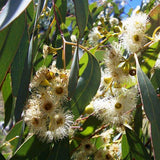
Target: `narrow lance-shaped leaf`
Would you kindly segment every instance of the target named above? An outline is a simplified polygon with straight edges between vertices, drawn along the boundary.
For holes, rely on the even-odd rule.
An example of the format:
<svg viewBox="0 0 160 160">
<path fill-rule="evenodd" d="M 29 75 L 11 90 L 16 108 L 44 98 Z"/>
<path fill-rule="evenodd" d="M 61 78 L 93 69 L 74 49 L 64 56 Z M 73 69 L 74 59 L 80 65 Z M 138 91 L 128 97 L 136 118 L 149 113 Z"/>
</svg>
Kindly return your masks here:
<svg viewBox="0 0 160 160">
<path fill-rule="evenodd" d="M 7 135 L 5 140 L 8 141 L 13 140 L 9 143 L 12 145 L 12 150 L 14 153 L 19 143 L 20 137 L 21 137 L 21 133 L 23 128 L 22 129 L 23 125 L 23 121 L 19 121 L 19 122 L 15 124 L 13 128 L 9 131 L 8 135 Z"/>
<path fill-rule="evenodd" d="M 122 137 L 121 147 L 122 149 L 122 159 L 125 160 L 132 160 L 131 154 L 129 146 L 126 135 L 125 133 Z"/>
<path fill-rule="evenodd" d="M 70 106 L 72 111 L 74 114 L 75 118 L 82 114 L 84 110 L 84 109 L 89 103 L 92 99 L 94 95 L 95 95 L 100 84 L 100 78 L 101 76 L 99 64 L 95 57 L 93 55 L 85 53 L 81 59 L 80 62 L 80 66 L 82 63 L 82 65 L 80 69 L 80 73 L 81 75 L 79 79 L 78 78 L 78 83 L 76 89 L 76 90 L 73 97 L 72 96 L 72 101 L 70 102 Z M 81 69 L 84 66 L 86 66 L 82 74 L 81 73 Z M 84 57 L 85 55 L 85 59 Z"/>
<path fill-rule="evenodd" d="M 0 66 L 1 70 L 0 77 L 0 85 L 1 85 L 10 66 L 16 53 L 18 48 L 20 44 L 21 39 L 24 32 L 25 26 L 25 16 L 23 13 L 19 18 L 6 28 L 2 31 L 0 33 Z"/>
<path fill-rule="evenodd" d="M 79 71 L 79 61 L 78 50 L 77 48 L 74 54 L 73 61 L 71 67 L 70 75 L 69 79 L 68 92 L 68 96 L 71 97 L 72 97 L 73 93 L 74 94 L 76 87 L 78 79 Z"/>
<path fill-rule="evenodd" d="M 79 30 L 79 39 L 81 39 L 84 33 L 85 28 L 87 24 L 88 20 L 89 11 L 88 6 L 88 0 L 73 0 L 75 7 L 75 11 L 77 23 Z"/>
<path fill-rule="evenodd" d="M 0 20 L 1 18 L 0 25 L 0 30 L 2 30 L 6 27 L 18 17 L 27 7 L 32 0 L 23 1 L 21 0 L 8 0 L 7 4 L 4 6 L 0 13 Z M 17 31 L 19 31 L 18 28 Z"/>
<path fill-rule="evenodd" d="M 54 146 L 52 150 L 47 158 L 47 160 L 70 160 L 69 144 L 69 140 L 68 137 L 60 141 L 54 142 Z"/>
<path fill-rule="evenodd" d="M 37 20 L 41 11 L 42 4 L 40 4 L 44 1 L 38 0 L 38 4 L 37 8 L 35 21 L 34 23 L 33 34 L 32 34 L 28 49 L 28 54 L 27 54 L 25 62 L 21 82 L 19 89 L 16 103 L 15 112 L 15 118 L 16 122 L 20 120 L 21 118 L 21 114 L 23 110 L 25 103 L 28 97 L 29 86 L 31 74 L 32 68 L 33 59 L 36 49 L 35 49 L 37 45 L 37 38 L 34 34 L 35 28 L 36 28 Z"/>
<path fill-rule="evenodd" d="M 49 144 L 45 143 L 41 141 L 34 135 L 30 137 L 29 136 L 26 140 L 16 151 L 14 155 L 12 156 L 10 160 L 17 160 L 32 159 L 40 154 L 40 152 L 42 152 L 46 149 L 48 149 Z"/>
<path fill-rule="evenodd" d="M 29 41 L 28 39 L 27 26 L 21 41 L 20 46 L 15 56 L 11 66 L 11 71 L 12 83 L 13 95 L 16 96 L 18 95 L 18 93 L 22 77 L 23 73 L 24 66 L 26 58 L 28 51 Z"/>
<path fill-rule="evenodd" d="M 159 118 L 160 112 L 160 102 L 154 89 L 154 88 L 151 83 L 147 76 L 144 74 L 140 67 L 136 54 L 135 55 L 136 65 L 137 71 L 138 83 L 140 91 L 141 98 L 145 112 L 148 118 L 151 123 L 152 142 L 153 144 L 155 156 L 157 160 L 160 159 L 160 139 L 160 116 Z"/>
<path fill-rule="evenodd" d="M 126 131 L 127 141 L 129 145 L 130 151 L 132 155 L 132 159 L 133 158 L 137 160 L 139 159 L 140 160 L 151 160 L 151 159 L 145 147 L 141 141 L 135 133 L 135 132 L 129 129 L 130 128 L 125 128 Z"/>
<path fill-rule="evenodd" d="M 5 114 L 4 127 L 9 123 L 11 116 L 11 115 L 13 108 L 13 98 L 12 93 L 11 82 L 11 78 L 10 73 L 8 73 L 5 80 L 2 88 L 2 92 L 4 103 L 5 110 Z"/>
</svg>

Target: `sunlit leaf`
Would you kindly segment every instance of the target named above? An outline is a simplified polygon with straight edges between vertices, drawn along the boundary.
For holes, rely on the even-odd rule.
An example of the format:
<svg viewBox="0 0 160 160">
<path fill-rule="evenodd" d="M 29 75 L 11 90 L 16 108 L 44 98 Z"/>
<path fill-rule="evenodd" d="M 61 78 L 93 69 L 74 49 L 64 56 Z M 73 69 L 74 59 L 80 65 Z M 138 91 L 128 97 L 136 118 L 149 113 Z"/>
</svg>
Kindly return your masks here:
<svg viewBox="0 0 160 160">
<path fill-rule="evenodd" d="M 151 77 L 151 81 L 155 89 L 160 88 L 160 69 L 155 69 L 153 76 Z"/>
<path fill-rule="evenodd" d="M 74 95 L 72 98 L 70 106 L 73 113 L 74 113 L 75 117 L 75 118 L 82 114 L 84 109 L 89 103 L 93 97 L 96 93 L 100 83 L 100 77 L 101 75 L 99 65 L 97 61 L 93 55 L 87 54 L 88 58 L 87 60 L 82 58 L 80 61 L 80 62 L 82 65 L 83 68 L 83 62 L 85 66 L 87 62 L 87 65 L 84 71 L 80 77 L 78 81 L 77 87 Z M 82 56 L 86 56 L 86 52 L 85 54 Z"/>
<path fill-rule="evenodd" d="M 150 11 L 149 16 L 149 22 L 147 26 L 147 34 L 151 36 L 152 36 L 153 33 L 155 29 L 159 26 L 160 26 L 160 4 L 156 6 Z"/>
<path fill-rule="evenodd" d="M 160 51 L 160 46 L 159 48 L 160 42 L 157 42 L 151 45 L 151 46 L 141 53 L 141 55 L 139 59 L 140 64 L 143 71 L 149 76 L 150 76 L 151 69 L 153 68 L 158 57 L 158 55 Z"/>
<path fill-rule="evenodd" d="M 131 155 L 130 149 L 129 146 L 126 135 L 125 133 L 122 137 L 122 143 L 121 141 L 122 147 L 121 146 L 122 150 L 122 159 L 125 160 L 132 160 Z"/>
<path fill-rule="evenodd" d="M 81 136 L 88 136 L 92 134 L 99 126 L 102 122 L 100 120 L 93 116 L 90 116 L 84 123 L 82 126 L 83 129 L 80 133 Z"/>
</svg>

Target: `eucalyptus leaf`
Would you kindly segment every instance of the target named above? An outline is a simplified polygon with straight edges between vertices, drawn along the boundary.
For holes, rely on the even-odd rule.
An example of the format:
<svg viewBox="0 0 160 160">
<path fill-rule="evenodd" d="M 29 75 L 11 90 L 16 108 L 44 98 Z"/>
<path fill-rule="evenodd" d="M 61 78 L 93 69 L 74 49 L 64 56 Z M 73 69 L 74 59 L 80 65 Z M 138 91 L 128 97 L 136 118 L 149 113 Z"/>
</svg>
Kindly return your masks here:
<svg viewBox="0 0 160 160">
<path fill-rule="evenodd" d="M 71 97 L 72 97 L 75 91 L 78 79 L 79 71 L 79 59 L 78 50 L 77 48 L 74 54 L 71 68 L 69 80 L 68 91 L 68 96 Z"/>
<path fill-rule="evenodd" d="M 141 69 L 139 65 L 139 63 L 137 58 L 135 55 L 136 63 L 137 73 L 139 89 L 140 89 L 141 98 L 145 112 L 148 118 L 151 123 L 152 142 L 153 143 L 154 151 L 156 159 L 160 159 L 160 156 L 159 147 L 157 147 L 160 142 L 160 121 L 159 117 L 160 113 L 160 102 L 158 98 L 154 88 L 152 84 L 148 78 Z"/>
<path fill-rule="evenodd" d="M 49 144 L 43 142 L 39 140 L 36 136 L 37 135 L 33 135 L 33 136 L 28 137 L 20 147 L 19 147 L 11 158 L 10 160 L 17 160 L 32 159 L 40 154 L 40 152 L 42 152 L 46 149 L 48 149 Z"/>
<path fill-rule="evenodd" d="M 20 42 L 22 38 L 23 32 L 24 34 L 25 24 L 25 14 L 23 14 L 18 18 L 11 24 L 3 30 L 0 33 L 0 42 L 1 40 L 0 47 L 0 66 L 1 70 L 0 77 L 0 85 L 1 85 L 11 64 L 16 53 L 18 48 L 19 48 Z"/>
<path fill-rule="evenodd" d="M 148 153 L 144 145 L 135 133 L 135 132 L 129 129 L 130 128 L 125 128 L 126 132 L 127 141 L 129 145 L 130 151 L 132 155 L 132 160 L 133 158 L 137 160 L 139 159 L 140 160 L 151 160 L 151 158 Z"/>
<path fill-rule="evenodd" d="M 73 0 L 75 8 L 76 19 L 79 30 L 79 39 L 81 39 L 84 33 L 84 31 L 88 21 L 89 10 L 88 5 L 88 0 L 80 0 L 82 1 L 77 0 Z"/>
<path fill-rule="evenodd" d="M 27 7 L 31 2 L 32 0 L 23 1 L 21 0 L 8 0 L 7 4 L 3 8 L 0 13 L 0 20 L 1 18 L 0 25 L 0 31 L 4 29 L 6 27 L 12 22 L 19 16 L 21 15 L 19 14 L 23 14 L 22 13 Z M 19 31 L 18 28 L 17 30 Z"/>
<path fill-rule="evenodd" d="M 5 110 L 5 114 L 4 127 L 8 124 L 11 118 L 11 116 L 14 104 L 13 103 L 13 99 L 14 99 L 12 95 L 11 79 L 10 73 L 8 73 L 5 80 L 3 85 L 2 88 L 2 92 L 4 103 Z"/>
<path fill-rule="evenodd" d="M 70 103 L 70 107 L 72 111 L 74 114 L 75 118 L 80 116 L 83 113 L 84 109 L 89 103 L 92 99 L 93 97 L 96 93 L 100 84 L 100 79 L 101 75 L 100 68 L 98 62 L 94 56 L 90 54 L 85 53 L 82 57 L 80 61 L 82 64 L 86 65 L 86 67 L 83 72 L 78 81 L 75 93 Z M 88 59 L 83 59 L 83 56 L 87 56 L 85 55 L 87 54 Z M 81 61 L 82 60 L 84 61 Z"/>
</svg>

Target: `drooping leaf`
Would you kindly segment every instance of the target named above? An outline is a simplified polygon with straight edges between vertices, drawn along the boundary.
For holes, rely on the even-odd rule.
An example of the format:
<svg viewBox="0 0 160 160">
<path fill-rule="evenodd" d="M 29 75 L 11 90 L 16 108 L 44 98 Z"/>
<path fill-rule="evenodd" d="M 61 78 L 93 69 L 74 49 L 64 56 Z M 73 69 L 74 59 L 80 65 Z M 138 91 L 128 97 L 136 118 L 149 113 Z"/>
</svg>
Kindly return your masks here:
<svg viewBox="0 0 160 160">
<path fill-rule="evenodd" d="M 13 98 L 12 94 L 11 81 L 11 77 L 9 73 L 8 73 L 5 80 L 2 88 L 2 92 L 4 103 L 5 110 L 5 114 L 4 127 L 9 123 L 11 116 L 11 115 L 13 108 Z"/>
<path fill-rule="evenodd" d="M 19 147 L 11 158 L 10 160 L 17 160 L 32 159 L 40 154 L 40 152 L 43 152 L 46 148 L 47 150 L 49 146 L 50 145 L 41 141 L 34 135 L 29 137 L 28 137 L 24 143 Z"/>
<path fill-rule="evenodd" d="M 25 26 L 25 15 L 23 14 L 18 18 L 10 25 L 6 28 L 0 32 L 0 42 L 1 40 L 0 47 L 0 66 L 1 70 L 0 77 L 0 85 L 1 85 L 5 77 L 6 73 L 8 70 L 20 44 L 21 39 L 24 32 Z"/>
<path fill-rule="evenodd" d="M 160 4 L 156 6 L 150 11 L 149 16 L 149 22 L 147 26 L 147 34 L 151 36 L 152 36 L 153 33 L 155 29 L 159 26 L 160 26 Z"/>
<path fill-rule="evenodd" d="M 147 116 L 151 123 L 157 121 L 157 125 L 160 126 L 159 116 L 160 114 L 160 102 L 157 97 L 157 95 L 150 81 L 146 75 L 141 69 L 137 58 L 136 59 L 136 66 L 138 82 L 139 87 L 141 96 L 141 100 L 143 104 L 144 109 Z"/>
<path fill-rule="evenodd" d="M 129 146 L 126 135 L 125 133 L 122 137 L 122 143 L 121 141 L 122 147 L 121 145 L 122 151 L 122 159 L 125 160 L 132 160 L 131 155 L 131 154 Z"/>
<path fill-rule="evenodd" d="M 55 0 L 55 5 L 56 7 L 55 8 L 58 20 L 59 26 L 61 23 L 65 23 L 65 20 L 67 12 L 67 1 L 65 0 Z"/>
<path fill-rule="evenodd" d="M 154 149 L 154 154 L 155 160 L 159 160 L 160 158 L 160 152 L 159 154 L 160 148 L 160 144 L 159 146 L 160 138 L 160 130 L 157 126 L 157 123 L 156 122 L 154 123 L 155 122 L 151 123 L 151 134 L 152 142 Z"/>
<path fill-rule="evenodd" d="M 12 22 L 25 10 L 32 0 L 23 1 L 19 0 L 8 0 L 7 4 L 3 8 L 0 13 L 0 20 L 1 18 L 0 25 L 0 30 L 2 30 L 6 27 Z M 18 27 L 17 30 L 18 31 L 19 31 Z"/>
<path fill-rule="evenodd" d="M 71 97 L 72 97 L 73 93 L 74 94 L 76 87 L 78 79 L 79 73 L 79 62 L 78 49 L 77 49 L 74 54 L 72 63 L 71 68 L 69 80 L 68 91 L 68 96 Z"/>
<path fill-rule="evenodd" d="M 160 46 L 159 48 L 160 42 L 157 42 L 153 44 L 143 52 L 141 53 L 141 57 L 139 59 L 142 70 L 150 77 L 150 73 L 152 68 L 153 68 L 158 57 L 158 55 L 160 51 Z"/>
<path fill-rule="evenodd" d="M 155 89 L 160 88 L 160 77 L 159 79 L 160 75 L 160 69 L 155 69 L 153 76 L 151 77 L 151 81 Z"/>
<path fill-rule="evenodd" d="M 155 155 L 156 159 L 160 159 L 160 154 L 159 150 L 160 148 L 157 148 L 157 147 L 160 142 L 160 121 L 159 117 L 160 113 L 160 102 L 158 98 L 154 88 L 152 84 L 148 78 L 141 69 L 139 65 L 139 63 L 137 58 L 135 55 L 136 63 L 137 73 L 139 89 L 140 89 L 141 101 L 142 101 L 145 112 L 148 118 L 151 123 L 151 129 L 154 129 L 152 130 L 151 131 L 153 136 L 151 137 L 154 139 L 152 139 L 154 150 Z M 154 132 L 154 136 L 153 134 Z"/>
<path fill-rule="evenodd" d="M 51 153 L 47 158 L 47 160 L 70 160 L 69 144 L 69 140 L 70 139 L 66 138 L 60 141 L 55 142 L 54 145 L 53 149 Z"/>
<path fill-rule="evenodd" d="M 26 29 L 23 35 L 22 40 L 21 40 L 19 49 L 18 49 L 11 66 L 11 70 L 12 84 L 13 95 L 16 96 L 18 95 L 18 93 L 20 86 L 21 80 L 23 75 L 24 65 L 28 51 L 29 41 L 28 39 L 27 26 Z"/>
<path fill-rule="evenodd" d="M 136 110 L 134 117 L 134 129 L 138 136 L 140 136 L 140 134 L 142 126 L 142 106 L 141 105 L 137 107 Z"/>
<path fill-rule="evenodd" d="M 35 34 L 34 32 L 36 28 L 37 19 L 39 18 L 40 12 L 41 12 L 44 1 L 38 0 L 38 4 L 36 14 L 34 26 L 33 31 L 30 42 L 29 43 L 28 52 L 26 57 L 23 71 L 22 76 L 22 77 L 19 89 L 16 103 L 15 112 L 15 114 L 14 112 L 16 122 L 20 120 L 21 118 L 21 114 L 23 110 L 25 104 L 28 97 L 29 85 L 31 76 L 32 68 L 33 59 L 36 51 L 37 51 L 37 48 L 38 44 L 37 40 L 38 35 L 35 36 L 34 34 Z"/>
<path fill-rule="evenodd" d="M 82 67 L 84 66 L 82 65 L 86 65 L 86 67 L 83 72 L 78 81 L 75 93 L 70 103 L 70 108 L 74 114 L 75 118 L 82 114 L 84 109 L 89 103 L 93 97 L 96 93 L 100 83 L 100 75 L 101 77 L 100 69 L 99 65 L 97 61 L 93 55 L 87 54 L 85 53 L 83 56 L 87 57 L 85 58 L 82 57 L 80 61 L 80 64 L 82 64 L 81 68 Z"/>
<path fill-rule="evenodd" d="M 132 159 L 133 158 L 137 160 L 139 159 L 140 160 L 151 160 L 151 158 L 148 153 L 144 145 L 135 133 L 135 132 L 129 129 L 130 128 L 125 128 L 126 132 L 127 141 L 129 145 L 130 151 L 132 155 Z"/>
<path fill-rule="evenodd" d="M 79 30 L 79 39 L 81 39 L 84 33 L 85 28 L 87 24 L 88 20 L 89 11 L 88 6 L 88 0 L 80 0 L 82 1 L 77 0 L 73 0 L 75 8 L 76 19 Z"/>
</svg>

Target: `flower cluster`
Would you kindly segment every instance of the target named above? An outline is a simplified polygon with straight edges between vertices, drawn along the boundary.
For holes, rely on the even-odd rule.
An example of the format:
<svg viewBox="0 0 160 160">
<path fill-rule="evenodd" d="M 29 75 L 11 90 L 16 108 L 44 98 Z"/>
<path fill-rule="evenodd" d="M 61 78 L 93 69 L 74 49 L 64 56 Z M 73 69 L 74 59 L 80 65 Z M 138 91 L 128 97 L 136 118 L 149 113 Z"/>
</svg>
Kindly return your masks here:
<svg viewBox="0 0 160 160">
<path fill-rule="evenodd" d="M 148 17 L 147 14 L 143 13 L 136 11 L 138 12 L 133 13 L 132 16 L 123 21 L 122 22 L 123 26 L 122 27 L 122 32 L 121 39 L 122 43 L 127 51 L 133 53 L 137 51 L 142 48 L 142 47 L 145 43 L 147 39 L 146 39 L 145 35 L 146 27 L 148 21 Z"/>
<path fill-rule="evenodd" d="M 69 71 L 63 69 L 59 70 L 56 68 L 54 64 L 52 64 L 50 68 L 42 67 L 37 71 L 31 83 L 30 84 L 31 95 L 25 107 L 24 115 L 24 119 L 27 124 L 34 134 L 37 134 L 41 139 L 42 140 L 52 141 L 53 139 L 58 140 L 56 139 L 61 139 L 68 135 L 70 126 L 73 124 L 73 118 L 72 114 L 68 111 L 65 111 L 62 107 L 64 103 L 67 99 L 68 91 L 68 83 Z"/>
<path fill-rule="evenodd" d="M 100 86 L 96 96 L 91 103 L 93 105 L 95 112 L 99 119 L 103 120 L 105 124 L 106 123 L 111 123 L 115 125 L 122 125 L 125 123 L 129 123 L 131 119 L 131 115 L 129 111 L 130 111 L 136 107 L 137 88 L 136 87 L 136 79 L 135 74 L 136 76 L 136 70 L 134 69 L 128 64 L 127 63 L 126 59 L 122 56 L 122 51 L 121 47 L 117 44 L 113 45 L 115 46 L 110 46 L 110 48 L 107 52 L 107 55 L 105 59 L 105 63 L 107 67 L 103 70 L 102 71 L 101 85 Z"/>
</svg>

